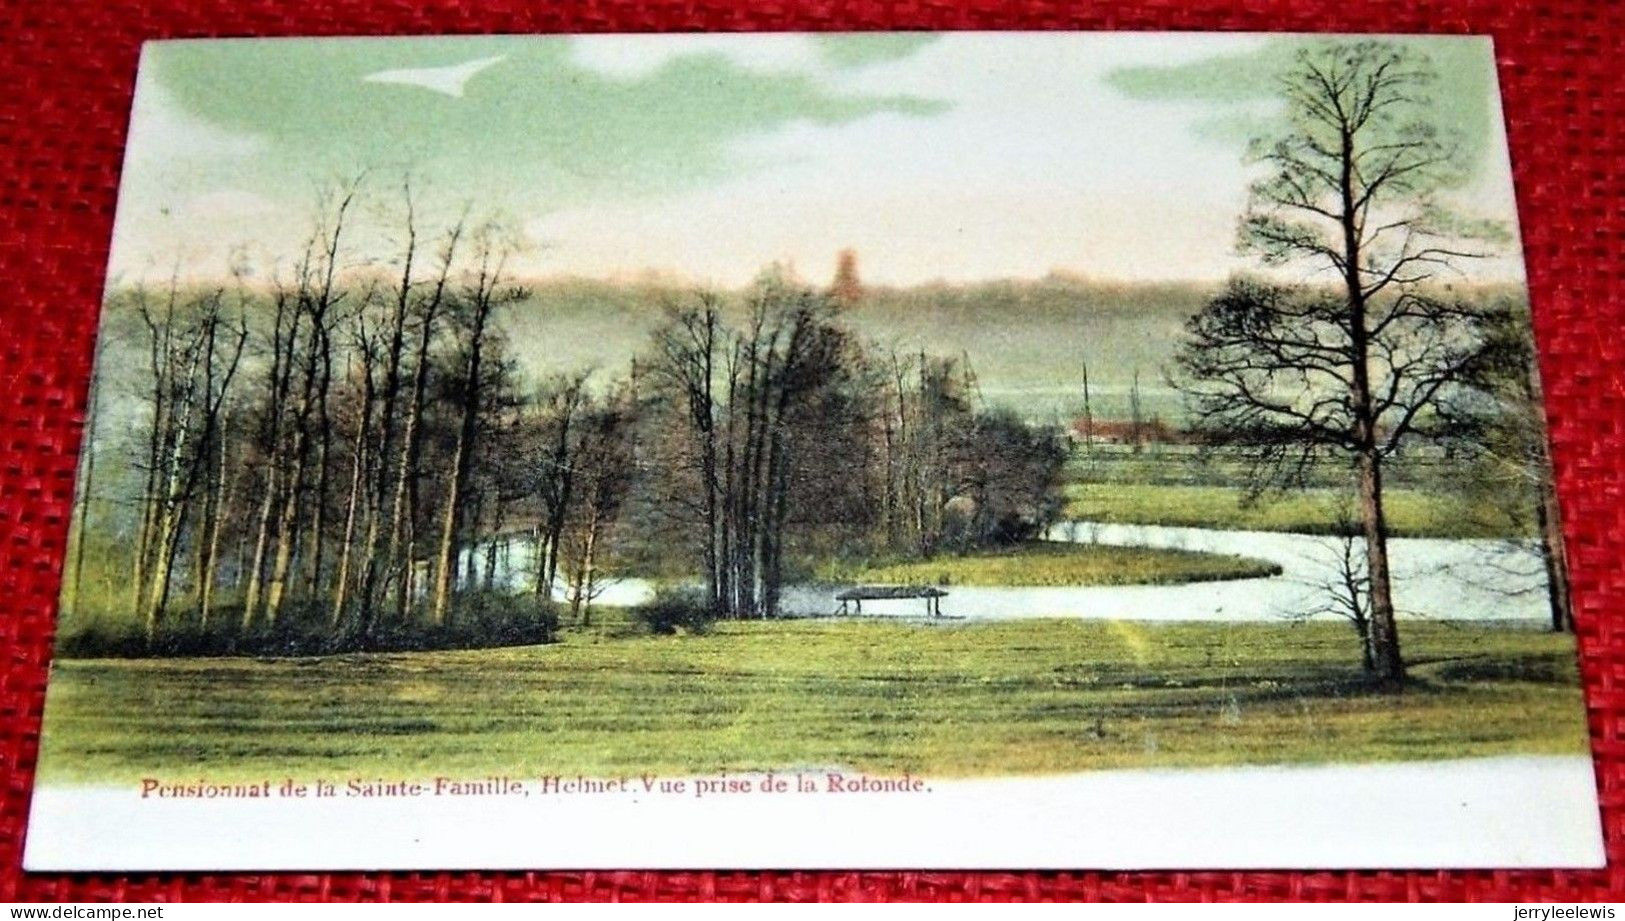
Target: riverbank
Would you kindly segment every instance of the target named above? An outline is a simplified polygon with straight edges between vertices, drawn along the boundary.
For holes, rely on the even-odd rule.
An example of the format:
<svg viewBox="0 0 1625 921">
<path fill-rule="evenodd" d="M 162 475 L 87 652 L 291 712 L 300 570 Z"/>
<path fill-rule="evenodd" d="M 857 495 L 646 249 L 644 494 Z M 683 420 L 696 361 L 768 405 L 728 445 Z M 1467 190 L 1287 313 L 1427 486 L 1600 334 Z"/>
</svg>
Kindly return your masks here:
<svg viewBox="0 0 1625 921">
<path fill-rule="evenodd" d="M 1354 633 L 1345 623 L 1163 623 L 1063 620 L 992 622 L 782 621 L 721 623 L 702 636 L 644 637 L 604 616 L 592 630 L 569 630 L 552 646 L 437 653 L 352 655 L 312 659 L 66 660 L 55 664 L 42 740 L 45 783 L 127 783 L 149 776 L 233 780 L 333 774 L 536 775 L 703 774 L 838 764 L 874 774 L 913 773 L 949 777 L 1221 765 L 1413 760 L 1484 755 L 1584 753 L 1587 739 L 1571 637 L 1490 624 L 1407 623 L 1402 634 L 1415 682 L 1403 695 L 1375 694 L 1362 683 Z"/>
<path fill-rule="evenodd" d="M 1344 533 L 1357 521 L 1352 495 L 1348 489 L 1311 488 L 1248 503 L 1245 489 L 1240 486 L 1073 482 L 1066 487 L 1067 518 L 1112 523 L 1325 535 Z M 1473 539 L 1515 538 L 1533 536 L 1529 525 L 1508 518 L 1505 508 L 1485 509 L 1444 490 L 1388 487 L 1384 497 L 1389 533 L 1395 537 Z"/>
</svg>

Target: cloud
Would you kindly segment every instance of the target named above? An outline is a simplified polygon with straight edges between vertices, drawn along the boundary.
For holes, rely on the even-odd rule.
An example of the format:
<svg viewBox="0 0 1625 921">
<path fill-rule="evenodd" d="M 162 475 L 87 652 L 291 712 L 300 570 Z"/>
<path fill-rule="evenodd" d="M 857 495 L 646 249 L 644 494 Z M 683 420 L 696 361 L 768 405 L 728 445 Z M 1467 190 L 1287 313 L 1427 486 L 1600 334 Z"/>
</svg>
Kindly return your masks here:
<svg viewBox="0 0 1625 921">
<path fill-rule="evenodd" d="M 838 250 L 850 246 L 862 253 L 866 278 L 882 283 L 1041 275 L 1056 267 L 1114 277 L 1220 277 L 1231 268 L 1234 221 L 1243 201 L 1246 178 L 1239 158 L 1216 146 L 1175 143 L 1199 106 L 1144 106 L 1101 87 L 1100 76 L 1118 61 L 1169 61 L 1168 48 L 1147 40 L 1101 48 L 1078 36 L 948 36 L 904 61 L 869 66 L 835 81 L 845 91 L 953 98 L 952 107 L 926 120 L 888 111 L 828 124 L 803 120 L 733 140 L 730 156 L 756 168 L 668 196 L 549 209 L 528 226 L 548 247 L 535 269 L 610 274 L 620 267 L 650 266 L 718 284 L 737 284 L 769 261 L 791 261 L 818 278 L 828 273 Z"/>
<path fill-rule="evenodd" d="M 619 81 L 644 80 L 677 60 L 702 56 L 719 58 L 738 68 L 760 74 L 807 73 L 822 69 L 823 61 L 820 49 L 811 36 L 784 34 L 684 35 L 629 34 L 582 36 L 570 39 L 570 61 L 577 66 Z"/>
<path fill-rule="evenodd" d="M 620 81 L 645 78 L 675 61 L 696 56 L 716 56 L 743 70 L 764 74 L 820 74 L 832 71 L 848 71 L 909 58 L 941 37 L 932 33 L 880 33 L 800 34 L 755 33 L 749 34 L 676 35 L 644 34 L 584 36 L 571 39 L 571 59 L 574 64 Z"/>
<path fill-rule="evenodd" d="M 138 78 L 132 112 L 127 157 L 137 167 L 149 164 L 169 164 L 177 161 L 248 157 L 266 149 L 267 137 L 255 133 L 228 129 L 187 112 L 164 85 L 152 76 L 149 69 L 143 68 Z"/>
<path fill-rule="evenodd" d="M 612 274 L 651 267 L 732 284 L 771 260 L 792 259 L 822 278 L 841 247 L 859 248 L 868 280 L 884 282 L 1042 274 L 1056 267 L 1108 277 L 1221 277 L 1236 265 L 1231 247 L 1248 180 L 1236 118 L 1267 119 L 1279 106 L 1255 82 L 1228 101 L 1201 85 L 1232 77 L 1194 65 L 1255 55 L 1275 38 L 1237 35 L 956 33 L 943 35 L 489 37 L 161 43 L 148 51 L 132 147 L 161 152 L 124 176 L 118 254 L 130 266 L 145 253 L 255 241 L 270 253 L 293 251 L 314 186 L 370 166 L 369 189 L 381 215 L 396 199 L 400 166 L 411 170 L 428 225 L 466 202 L 503 211 L 526 226 L 544 246 L 525 271 Z M 1511 213 L 1503 153 L 1485 207 Z M 463 70 L 500 60 L 487 80 Z"/>
<path fill-rule="evenodd" d="M 942 36 L 936 33 L 914 32 L 894 33 L 856 33 L 815 35 L 813 39 L 825 63 L 841 70 L 852 70 L 902 60 L 913 56 L 929 45 L 940 40 Z"/>
<path fill-rule="evenodd" d="M 1328 36 L 1279 37 L 1247 50 L 1215 53 L 1200 60 L 1120 67 L 1109 73 L 1107 84 L 1131 99 L 1141 101 L 1194 101 L 1213 105 L 1215 113 L 1194 126 L 1198 137 L 1232 143 L 1242 142 L 1271 127 L 1259 105 L 1278 105 L 1280 75 L 1295 65 L 1297 53 L 1309 43 L 1328 41 Z M 1409 44 L 1427 58 L 1436 77 L 1427 102 L 1431 118 L 1461 142 L 1463 151 L 1479 172 L 1492 166 L 1500 127 L 1493 57 L 1488 40 L 1471 36 L 1379 36 L 1380 40 Z"/>
<path fill-rule="evenodd" d="M 148 55 L 152 76 L 194 119 L 266 140 L 256 160 L 261 191 L 355 171 L 411 169 L 433 182 L 455 183 L 458 196 L 525 204 L 660 193 L 720 181 L 749 166 L 730 155 L 733 141 L 795 123 L 840 124 L 883 112 L 931 116 L 944 108 L 934 99 L 833 86 L 796 68 L 817 66 L 818 46 L 800 35 L 727 40 L 718 36 L 608 36 L 599 38 L 480 37 L 453 38 L 206 41 L 158 43 Z M 472 79 L 500 62 L 500 79 Z M 595 67 L 582 66 L 583 48 Z"/>
<path fill-rule="evenodd" d="M 468 81 L 481 72 L 507 58 L 506 54 L 472 60 L 459 64 L 436 67 L 391 69 L 368 74 L 362 78 L 364 82 L 388 83 L 419 87 L 460 99 Z"/>
</svg>

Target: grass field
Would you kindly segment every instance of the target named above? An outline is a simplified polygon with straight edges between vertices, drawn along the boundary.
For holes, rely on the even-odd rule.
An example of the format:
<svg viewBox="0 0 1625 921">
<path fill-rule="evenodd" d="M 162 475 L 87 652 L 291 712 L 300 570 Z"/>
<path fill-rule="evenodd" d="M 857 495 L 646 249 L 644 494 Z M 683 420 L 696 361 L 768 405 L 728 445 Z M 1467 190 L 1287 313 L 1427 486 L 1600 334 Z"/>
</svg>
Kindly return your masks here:
<svg viewBox="0 0 1625 921">
<path fill-rule="evenodd" d="M 1170 549 L 1137 548 L 1044 541 L 1035 541 L 1008 548 L 994 548 L 960 556 L 945 556 L 932 559 L 858 565 L 832 565 L 819 574 L 831 581 L 976 586 L 1068 586 L 1166 584 L 1272 576 L 1280 573 L 1279 565 L 1246 557 Z"/>
<path fill-rule="evenodd" d="M 40 763 L 44 783 L 122 783 L 148 776 L 171 780 L 513 774 L 689 773 L 839 766 L 873 772 L 913 771 L 942 776 L 1053 773 L 1117 767 L 1420 759 L 1508 753 L 1581 753 L 1587 734 L 1570 637 L 1480 625 L 1406 624 L 1404 636 L 1415 683 L 1399 695 L 1372 694 L 1360 683 L 1351 631 L 1341 623 L 1289 625 L 1150 624 L 1048 620 L 925 624 L 859 620 L 724 623 L 704 634 L 649 638 L 615 625 L 569 635 L 558 645 L 460 652 L 351 656 L 295 660 L 68 660 L 55 665 Z"/>
<path fill-rule="evenodd" d="M 1245 492 L 1241 487 L 1202 485 L 1163 485 L 1108 483 L 1073 483 L 1068 485 L 1066 517 L 1104 522 L 1311 533 L 1337 533 L 1340 519 L 1347 517 L 1348 492 L 1330 489 L 1313 489 L 1276 498 L 1266 498 L 1253 505 L 1243 503 Z M 1507 517 L 1474 506 L 1462 498 L 1437 491 L 1389 487 L 1385 492 L 1385 507 L 1391 535 L 1402 537 L 1494 538 L 1510 536 Z"/>
</svg>

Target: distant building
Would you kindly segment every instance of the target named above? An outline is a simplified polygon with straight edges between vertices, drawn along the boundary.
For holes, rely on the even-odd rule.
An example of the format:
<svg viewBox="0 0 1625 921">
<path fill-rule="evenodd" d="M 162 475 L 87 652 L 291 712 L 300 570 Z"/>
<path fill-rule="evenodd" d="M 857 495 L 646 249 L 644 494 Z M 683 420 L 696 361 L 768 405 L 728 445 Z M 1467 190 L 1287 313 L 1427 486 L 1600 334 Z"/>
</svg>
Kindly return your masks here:
<svg viewBox="0 0 1625 921">
<path fill-rule="evenodd" d="M 830 290 L 831 297 L 844 309 L 851 309 L 861 301 L 864 291 L 858 275 L 857 255 L 854 249 L 842 249 L 838 255 L 836 271 Z"/>
<path fill-rule="evenodd" d="M 1119 420 L 1090 419 L 1086 417 L 1078 417 L 1073 420 L 1068 433 L 1072 442 L 1111 445 L 1156 444 L 1183 445 L 1200 444 L 1203 438 L 1197 433 L 1176 429 L 1157 419 L 1138 422 Z"/>
</svg>

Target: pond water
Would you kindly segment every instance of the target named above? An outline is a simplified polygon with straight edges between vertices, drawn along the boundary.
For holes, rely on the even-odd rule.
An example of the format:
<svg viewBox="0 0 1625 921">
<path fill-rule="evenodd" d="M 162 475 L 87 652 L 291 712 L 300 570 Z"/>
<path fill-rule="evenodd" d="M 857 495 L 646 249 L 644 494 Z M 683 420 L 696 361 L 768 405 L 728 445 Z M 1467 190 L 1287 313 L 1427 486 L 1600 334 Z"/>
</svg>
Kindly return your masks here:
<svg viewBox="0 0 1625 921">
<path fill-rule="evenodd" d="M 1274 577 L 1166 585 L 1066 587 L 985 587 L 945 586 L 950 594 L 940 600 L 943 616 L 973 619 L 1064 617 L 1174 621 L 1278 621 L 1294 617 L 1328 619 L 1339 616 L 1328 608 L 1342 571 L 1342 545 L 1337 538 L 1294 533 L 1241 531 L 1070 521 L 1055 526 L 1046 536 L 1050 540 L 1186 550 L 1247 556 L 1277 563 L 1283 571 Z M 1394 598 L 1399 617 L 1451 620 L 1543 620 L 1548 618 L 1545 575 L 1536 544 L 1530 540 L 1391 539 L 1390 545 Z M 838 605 L 832 596 L 844 586 L 794 585 L 785 589 L 782 605 L 786 614 L 808 616 L 832 614 Z M 518 587 L 527 582 L 531 559 L 529 542 L 516 538 L 499 554 L 498 583 Z M 652 585 L 640 579 L 621 579 L 607 584 L 595 603 L 632 606 L 652 598 Z M 923 599 L 864 602 L 864 615 L 920 617 L 926 613 Z"/>
</svg>

